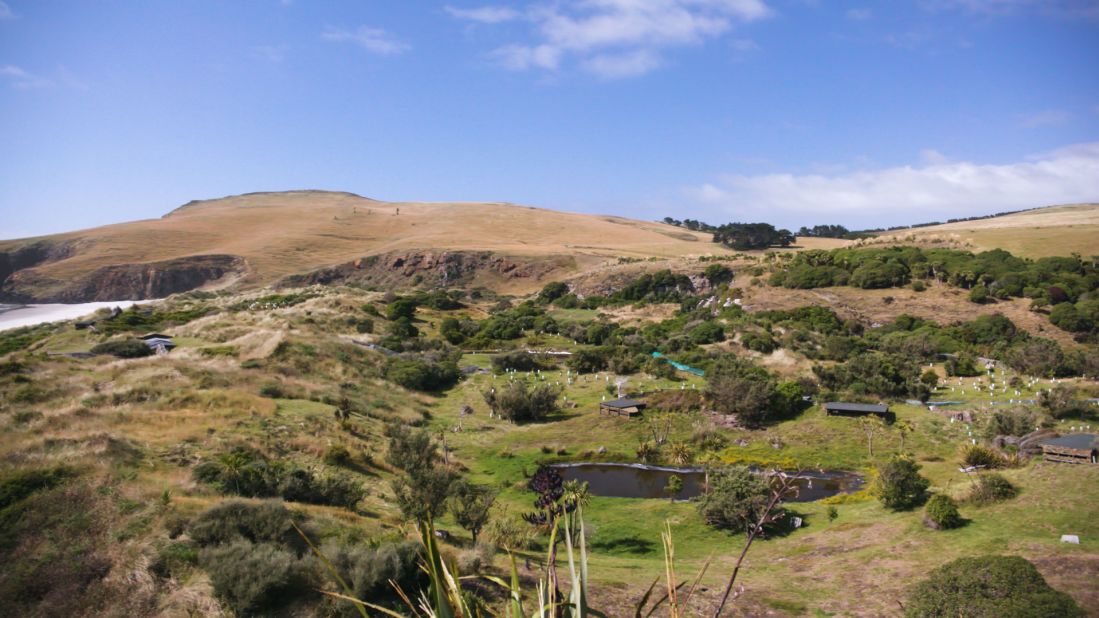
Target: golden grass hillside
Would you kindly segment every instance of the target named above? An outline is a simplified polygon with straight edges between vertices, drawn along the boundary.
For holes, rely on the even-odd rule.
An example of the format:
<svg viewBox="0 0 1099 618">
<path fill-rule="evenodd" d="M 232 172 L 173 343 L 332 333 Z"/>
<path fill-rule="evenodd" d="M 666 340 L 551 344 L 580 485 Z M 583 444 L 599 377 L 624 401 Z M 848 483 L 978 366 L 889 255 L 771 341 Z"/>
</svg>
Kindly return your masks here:
<svg viewBox="0 0 1099 618">
<path fill-rule="evenodd" d="M 1087 256 L 1099 252 L 1099 204 L 1091 203 L 1047 207 L 979 220 L 950 223 L 922 228 L 884 233 L 872 242 L 894 244 L 903 242 L 934 243 L 966 247 L 978 250 L 1003 249 L 1020 256 L 1035 258 L 1076 253 Z"/>
<path fill-rule="evenodd" d="M 279 193 L 257 193 L 189 203 L 159 219 L 138 221 L 33 239 L 0 242 L 0 250 L 10 252 L 38 241 L 50 241 L 71 246 L 71 256 L 29 268 L 38 276 L 52 281 L 67 280 L 121 264 L 146 264 L 199 255 L 235 255 L 247 261 L 245 271 L 221 281 L 222 286 L 235 283 L 248 287 L 270 284 L 286 276 L 353 261 L 364 256 L 401 252 L 486 251 L 528 262 L 542 257 L 572 258 L 558 263 L 580 270 L 620 256 L 640 258 L 722 253 L 727 251 L 711 242 L 710 235 L 662 224 L 609 216 L 576 214 L 501 203 L 437 203 L 381 202 L 346 193 L 315 191 L 296 191 Z M 536 280 L 525 287 L 536 288 Z"/>
</svg>

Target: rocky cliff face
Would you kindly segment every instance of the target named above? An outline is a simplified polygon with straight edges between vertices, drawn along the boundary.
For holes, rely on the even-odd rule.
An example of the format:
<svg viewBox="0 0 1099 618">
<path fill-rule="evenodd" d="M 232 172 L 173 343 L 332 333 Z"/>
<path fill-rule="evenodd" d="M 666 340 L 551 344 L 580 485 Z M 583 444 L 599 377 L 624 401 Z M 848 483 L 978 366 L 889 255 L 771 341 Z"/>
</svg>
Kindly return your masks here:
<svg viewBox="0 0 1099 618">
<path fill-rule="evenodd" d="M 30 254 L 25 252 L 21 255 L 3 254 L 7 259 L 0 258 L 0 274 L 4 274 L 0 289 L 0 301 L 16 302 L 67 303 L 158 298 L 194 289 L 225 277 L 247 271 L 247 262 L 235 255 L 201 255 L 149 263 L 110 265 L 78 276 L 70 280 L 58 280 L 34 267 L 55 260 L 44 259 L 33 262 L 26 255 L 42 256 L 41 252 Z M 30 264 L 19 269 L 20 264 Z"/>
<path fill-rule="evenodd" d="M 4 283 L 17 271 L 32 268 L 41 264 L 65 259 L 73 255 L 74 243 L 42 240 L 5 250 L 0 252 L 0 284 Z"/>
<path fill-rule="evenodd" d="M 394 252 L 360 258 L 351 262 L 317 270 L 309 273 L 287 277 L 278 283 L 282 287 L 299 287 L 317 284 L 351 284 L 399 287 L 411 285 L 454 286 L 471 284 L 479 275 L 501 279 L 527 279 L 537 281 L 553 272 L 573 267 L 573 258 L 566 256 L 540 257 L 512 257 L 486 252 L 464 251 L 412 252 Z"/>
</svg>

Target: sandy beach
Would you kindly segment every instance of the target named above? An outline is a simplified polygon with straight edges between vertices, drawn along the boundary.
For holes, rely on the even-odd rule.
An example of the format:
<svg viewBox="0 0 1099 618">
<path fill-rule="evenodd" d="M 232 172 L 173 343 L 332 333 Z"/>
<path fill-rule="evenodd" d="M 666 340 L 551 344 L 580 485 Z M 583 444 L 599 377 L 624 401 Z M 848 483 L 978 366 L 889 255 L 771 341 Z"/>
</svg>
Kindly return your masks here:
<svg viewBox="0 0 1099 618">
<path fill-rule="evenodd" d="M 69 320 L 88 315 L 101 308 L 119 307 L 125 309 L 135 304 L 154 301 L 109 301 L 73 304 L 42 304 L 20 305 L 0 305 L 0 330 L 6 330 L 57 321 Z"/>
</svg>

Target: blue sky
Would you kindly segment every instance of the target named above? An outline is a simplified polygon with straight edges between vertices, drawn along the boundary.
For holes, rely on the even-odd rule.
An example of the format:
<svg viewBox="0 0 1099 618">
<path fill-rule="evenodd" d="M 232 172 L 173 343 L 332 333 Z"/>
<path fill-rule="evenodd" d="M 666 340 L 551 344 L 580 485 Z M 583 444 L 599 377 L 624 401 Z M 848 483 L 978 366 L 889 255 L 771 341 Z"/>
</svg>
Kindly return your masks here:
<svg viewBox="0 0 1099 618">
<path fill-rule="evenodd" d="M 838 222 L 854 228 L 909 223 L 1099 198 L 1099 0 L 924 0 L 912 2 L 852 2 L 796 0 L 557 0 L 488 4 L 464 0 L 388 2 L 226 1 L 105 1 L 1 0 L 0 10 L 0 238 L 19 237 L 159 216 L 186 201 L 254 191 L 312 188 L 345 190 L 380 199 L 508 201 L 549 208 L 657 219 L 667 215 L 715 222 L 761 220 L 788 227 Z"/>
</svg>

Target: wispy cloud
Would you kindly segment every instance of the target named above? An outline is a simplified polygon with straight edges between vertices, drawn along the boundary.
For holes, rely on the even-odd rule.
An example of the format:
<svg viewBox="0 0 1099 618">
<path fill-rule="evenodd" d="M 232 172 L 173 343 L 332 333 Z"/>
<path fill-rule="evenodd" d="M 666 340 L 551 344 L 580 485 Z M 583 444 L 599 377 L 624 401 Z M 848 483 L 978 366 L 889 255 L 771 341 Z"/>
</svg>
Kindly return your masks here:
<svg viewBox="0 0 1099 618">
<path fill-rule="evenodd" d="M 21 90 L 26 90 L 50 87 L 54 85 L 54 81 L 32 73 L 20 67 L 13 65 L 2 65 L 0 68 L 0 78 L 5 78 L 12 87 Z"/>
<path fill-rule="evenodd" d="M 8 4 L 2 0 L 0 0 L 0 19 L 13 19 L 15 15 Z"/>
<path fill-rule="evenodd" d="M 336 29 L 330 29 L 322 33 L 322 38 L 329 41 L 355 44 L 372 53 L 380 55 L 394 55 L 402 53 L 410 49 L 409 45 L 398 40 L 382 29 L 365 26 L 361 26 L 354 32 Z"/>
<path fill-rule="evenodd" d="M 1026 115 L 1021 118 L 1020 125 L 1024 128 L 1039 128 L 1039 127 L 1060 125 L 1066 122 L 1071 118 L 1071 114 L 1063 110 L 1057 110 L 1046 110 Z"/>
<path fill-rule="evenodd" d="M 645 49 L 638 49 L 624 53 L 600 54 L 589 58 L 582 63 L 584 69 L 601 77 L 609 79 L 615 79 L 642 75 L 660 66 L 662 62 L 659 56 L 651 50 Z"/>
<path fill-rule="evenodd" d="M 848 19 L 856 21 L 865 21 L 872 18 L 872 11 L 869 9 L 863 8 L 849 9 L 845 14 Z"/>
<path fill-rule="evenodd" d="M 493 24 L 511 21 L 517 19 L 521 16 L 520 12 L 510 7 L 502 6 L 488 6 L 466 9 L 457 8 L 448 5 L 444 7 L 445 11 L 455 18 L 470 21 L 488 24 Z"/>
<path fill-rule="evenodd" d="M 882 223 L 952 218 L 996 210 L 1016 209 L 1068 202 L 1099 201 L 1099 141 L 1069 146 L 1008 164 L 984 164 L 964 161 L 952 162 L 936 151 L 924 151 L 921 165 L 866 170 L 834 174 L 775 174 L 751 175 L 729 174 L 709 183 L 687 189 L 686 193 L 710 211 L 714 218 L 780 221 L 828 221 Z M 892 221 L 880 221 L 883 212 L 888 212 Z"/>
<path fill-rule="evenodd" d="M 769 17 L 773 11 L 761 0 L 567 0 L 551 4 L 531 5 L 521 11 L 491 6 L 478 9 L 446 9 L 456 18 L 487 23 L 496 23 L 521 19 L 530 25 L 531 41 L 510 43 L 489 54 L 504 67 L 515 70 L 541 69 L 557 70 L 569 59 L 586 71 L 611 79 L 636 76 L 649 72 L 664 64 L 662 51 L 671 48 L 700 44 L 727 34 L 735 25 Z"/>
</svg>

